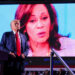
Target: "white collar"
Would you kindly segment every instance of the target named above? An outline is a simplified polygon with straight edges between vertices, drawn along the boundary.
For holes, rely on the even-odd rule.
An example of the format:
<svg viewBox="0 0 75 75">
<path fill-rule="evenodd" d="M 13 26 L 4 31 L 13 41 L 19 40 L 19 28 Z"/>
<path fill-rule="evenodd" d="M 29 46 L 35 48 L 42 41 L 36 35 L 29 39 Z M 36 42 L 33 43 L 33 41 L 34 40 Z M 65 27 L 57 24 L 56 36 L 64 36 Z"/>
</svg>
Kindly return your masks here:
<svg viewBox="0 0 75 75">
<path fill-rule="evenodd" d="M 15 33 L 17 32 L 13 31 L 14 34 L 17 34 Z M 19 32 L 18 33 L 19 35 Z"/>
</svg>

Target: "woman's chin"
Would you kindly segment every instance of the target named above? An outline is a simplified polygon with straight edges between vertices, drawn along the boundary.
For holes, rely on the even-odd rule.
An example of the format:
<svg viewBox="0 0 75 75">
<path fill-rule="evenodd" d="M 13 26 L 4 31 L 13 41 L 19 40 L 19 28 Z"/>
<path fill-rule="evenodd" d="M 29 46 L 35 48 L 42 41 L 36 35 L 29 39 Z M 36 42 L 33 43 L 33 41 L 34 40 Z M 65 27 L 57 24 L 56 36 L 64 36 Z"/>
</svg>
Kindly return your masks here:
<svg viewBox="0 0 75 75">
<path fill-rule="evenodd" d="M 42 43 L 44 43 L 48 41 L 45 39 L 39 39 L 35 42 Z"/>
</svg>

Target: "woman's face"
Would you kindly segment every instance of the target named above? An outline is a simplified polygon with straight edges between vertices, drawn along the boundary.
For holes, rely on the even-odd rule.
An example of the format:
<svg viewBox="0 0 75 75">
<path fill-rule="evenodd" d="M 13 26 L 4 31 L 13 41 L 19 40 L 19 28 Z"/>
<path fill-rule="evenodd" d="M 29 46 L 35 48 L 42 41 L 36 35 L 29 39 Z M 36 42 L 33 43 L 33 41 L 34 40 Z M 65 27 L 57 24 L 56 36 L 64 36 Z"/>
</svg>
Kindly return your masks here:
<svg viewBox="0 0 75 75">
<path fill-rule="evenodd" d="M 31 15 L 26 25 L 26 30 L 29 37 L 29 40 L 32 40 L 39 43 L 42 43 L 47 41 L 49 37 L 49 33 L 51 24 L 50 18 L 47 8 L 42 4 L 37 4 L 33 7 Z"/>
</svg>

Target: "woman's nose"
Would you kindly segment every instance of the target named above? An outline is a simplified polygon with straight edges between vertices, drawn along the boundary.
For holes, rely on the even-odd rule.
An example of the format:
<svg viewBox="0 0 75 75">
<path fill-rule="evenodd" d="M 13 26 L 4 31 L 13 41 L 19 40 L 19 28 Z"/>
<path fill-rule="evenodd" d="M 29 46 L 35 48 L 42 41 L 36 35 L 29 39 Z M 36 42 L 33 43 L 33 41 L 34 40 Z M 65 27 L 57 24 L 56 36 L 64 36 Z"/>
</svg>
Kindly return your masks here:
<svg viewBox="0 0 75 75">
<path fill-rule="evenodd" d="M 40 28 L 44 27 L 43 23 L 39 20 L 37 24 L 37 28 Z"/>
</svg>

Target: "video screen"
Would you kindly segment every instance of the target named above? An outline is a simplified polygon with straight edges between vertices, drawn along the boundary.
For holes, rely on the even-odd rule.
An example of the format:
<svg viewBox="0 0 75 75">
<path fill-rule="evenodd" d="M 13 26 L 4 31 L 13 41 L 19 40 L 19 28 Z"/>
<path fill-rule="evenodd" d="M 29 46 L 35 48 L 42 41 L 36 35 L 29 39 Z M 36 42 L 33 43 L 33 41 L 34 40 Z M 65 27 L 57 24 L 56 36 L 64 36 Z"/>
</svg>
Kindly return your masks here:
<svg viewBox="0 0 75 75">
<path fill-rule="evenodd" d="M 0 42 L 2 38 L 2 37 L 5 32 L 8 32 L 12 31 L 10 24 L 11 24 L 12 20 L 16 19 L 20 20 L 21 24 L 21 27 L 20 32 L 25 35 L 27 39 L 28 47 L 29 47 L 27 56 L 30 57 L 49 57 L 51 53 L 52 49 L 54 49 L 60 56 L 65 57 L 74 57 L 75 55 L 75 9 L 74 11 L 75 7 L 75 4 L 73 3 L 66 3 L 62 4 L 64 3 L 58 4 L 59 3 L 55 4 L 4 4 L 0 5 Z"/>
</svg>

